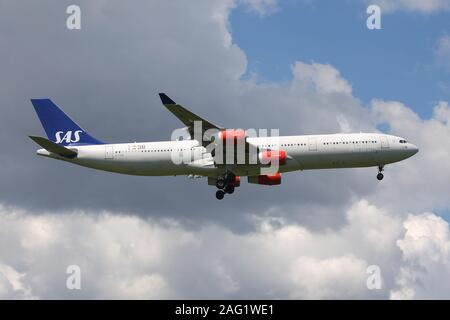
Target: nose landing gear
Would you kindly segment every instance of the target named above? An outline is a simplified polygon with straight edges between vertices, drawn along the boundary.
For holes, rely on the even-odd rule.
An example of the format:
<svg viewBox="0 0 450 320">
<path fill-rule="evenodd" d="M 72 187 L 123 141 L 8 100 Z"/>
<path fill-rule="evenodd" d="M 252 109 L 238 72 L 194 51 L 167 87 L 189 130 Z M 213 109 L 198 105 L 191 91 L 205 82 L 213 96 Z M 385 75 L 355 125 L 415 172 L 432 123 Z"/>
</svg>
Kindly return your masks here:
<svg viewBox="0 0 450 320">
<path fill-rule="evenodd" d="M 379 173 L 377 174 L 377 178 L 380 182 L 384 177 L 384 176 L 382 172 L 384 171 L 384 166 L 379 166 L 378 169 L 379 169 Z"/>
</svg>

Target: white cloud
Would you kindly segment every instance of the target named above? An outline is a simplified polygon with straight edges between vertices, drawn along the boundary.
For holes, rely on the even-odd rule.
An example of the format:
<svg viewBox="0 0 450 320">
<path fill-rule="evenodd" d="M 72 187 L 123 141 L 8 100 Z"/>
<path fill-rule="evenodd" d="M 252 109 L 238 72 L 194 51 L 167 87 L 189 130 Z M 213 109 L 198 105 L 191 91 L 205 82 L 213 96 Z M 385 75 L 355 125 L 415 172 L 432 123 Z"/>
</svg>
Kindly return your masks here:
<svg viewBox="0 0 450 320">
<path fill-rule="evenodd" d="M 155 274 L 144 274 L 136 276 L 128 276 L 123 279 L 103 279 L 102 284 L 101 293 L 111 292 L 112 293 L 111 297 L 123 299 L 161 299 L 169 297 L 167 290 L 167 284 L 165 280 L 162 276 Z"/>
<path fill-rule="evenodd" d="M 309 86 L 320 94 L 343 93 L 341 94 L 351 95 L 352 89 L 348 82 L 342 78 L 339 71 L 332 66 L 316 63 L 308 64 L 298 61 L 293 67 L 293 72 L 296 82 L 303 86 Z"/>
<path fill-rule="evenodd" d="M 423 265 L 427 262 L 442 262 L 450 267 L 449 262 L 450 247 L 449 226 L 445 220 L 430 213 L 426 213 L 419 216 L 409 216 L 407 220 L 404 222 L 404 226 L 407 231 L 404 238 L 398 241 L 398 245 L 402 251 L 404 259 L 409 260 L 415 260 L 418 264 Z"/>
<path fill-rule="evenodd" d="M 276 11 L 277 10 L 278 0 L 241 0 L 241 2 L 248 6 L 250 9 L 258 13 L 259 15 L 264 16 L 272 13 Z"/>
<path fill-rule="evenodd" d="M 382 9 L 386 12 L 392 12 L 400 10 L 425 13 L 427 14 L 432 13 L 449 10 L 450 8 L 450 3 L 446 0 L 378 0 L 372 1 L 366 0 L 367 3 L 380 5 Z"/>
<path fill-rule="evenodd" d="M 391 299 L 429 299 L 433 298 L 442 299 L 448 299 L 450 296 L 450 289 L 448 285 L 448 279 L 450 275 L 450 239 L 449 224 L 441 218 L 431 213 L 426 213 L 419 215 L 409 215 L 404 224 L 406 231 L 405 235 L 397 243 L 402 252 L 402 257 L 406 265 L 402 267 L 396 280 L 398 288 L 391 290 Z"/>
<path fill-rule="evenodd" d="M 367 290 L 366 283 L 366 275 L 367 263 L 363 260 L 350 256 L 343 256 L 334 258 L 322 259 L 321 260 L 309 257 L 301 257 L 294 261 L 292 267 L 291 275 L 293 283 L 293 289 L 289 298 L 298 299 L 337 299 L 349 299 L 361 296 L 361 293 Z"/>
<path fill-rule="evenodd" d="M 446 66 L 446 67 L 450 68 L 450 36 L 446 35 L 438 39 L 437 44 L 436 54 L 439 62 Z"/>
<path fill-rule="evenodd" d="M 446 124 L 450 123 L 450 108 L 448 102 L 442 101 L 440 101 L 436 107 L 434 109 L 434 118 L 437 120 L 442 122 Z"/>
<path fill-rule="evenodd" d="M 25 286 L 23 282 L 23 278 L 26 274 L 21 274 L 11 267 L 0 263 L 0 299 L 34 299 L 35 297 L 31 295 L 31 289 Z"/>
<path fill-rule="evenodd" d="M 396 298 L 411 286 L 411 277 L 419 277 L 425 285 L 431 276 L 423 276 L 421 269 L 413 266 L 418 264 L 438 273 L 432 276 L 433 281 L 449 277 L 449 225 L 433 214 L 411 215 L 404 221 L 405 233 L 398 217 L 363 200 L 356 203 L 347 211 L 347 222 L 340 230 L 315 232 L 298 225 L 287 224 L 273 217 L 255 218 L 256 231 L 248 234 L 237 234 L 217 225 L 204 226 L 196 230 L 189 230 L 172 220 L 158 222 L 133 216 L 105 213 L 98 215 L 88 212 L 79 212 L 35 215 L 17 208 L 0 206 L 0 293 L 3 298 L 135 298 L 150 299 L 173 298 L 366 298 L 387 297 L 392 289 L 391 297 Z M 73 291 L 65 289 L 66 267 L 73 264 L 81 266 L 82 289 Z M 366 289 L 367 265 L 380 265 L 383 279 L 382 291 Z M 38 232 L 29 234 L 25 231 L 36 225 L 47 226 L 46 237 Z M 423 297 L 433 293 L 414 285 L 414 296 Z M 40 245 L 28 246 L 34 239 Z M 406 270 L 410 278 L 404 280 Z M 440 287 L 444 292 L 442 280 Z"/>
</svg>

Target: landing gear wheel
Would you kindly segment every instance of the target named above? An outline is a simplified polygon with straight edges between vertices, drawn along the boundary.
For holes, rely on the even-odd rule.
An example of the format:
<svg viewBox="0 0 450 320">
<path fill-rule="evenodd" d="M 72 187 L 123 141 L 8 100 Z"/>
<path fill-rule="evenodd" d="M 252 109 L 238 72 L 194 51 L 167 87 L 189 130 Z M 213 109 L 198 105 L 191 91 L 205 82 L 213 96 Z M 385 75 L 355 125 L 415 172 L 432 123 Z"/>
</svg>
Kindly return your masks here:
<svg viewBox="0 0 450 320">
<path fill-rule="evenodd" d="M 377 178 L 380 182 L 384 177 L 384 176 L 381 172 L 377 174 Z"/>
<path fill-rule="evenodd" d="M 230 194 L 234 193 L 235 189 L 235 186 L 231 184 L 228 184 L 225 189 L 225 192 L 229 194 Z"/>
<path fill-rule="evenodd" d="M 223 190 L 220 190 L 216 191 L 216 197 L 218 200 L 222 200 L 224 198 L 225 192 Z"/>
<path fill-rule="evenodd" d="M 232 183 L 234 182 L 236 177 L 233 173 L 229 172 L 227 172 L 224 177 L 226 183 L 229 184 L 227 183 Z"/>
<path fill-rule="evenodd" d="M 219 189 L 223 189 L 225 186 L 225 180 L 223 179 L 217 179 L 216 183 L 216 187 Z"/>
</svg>

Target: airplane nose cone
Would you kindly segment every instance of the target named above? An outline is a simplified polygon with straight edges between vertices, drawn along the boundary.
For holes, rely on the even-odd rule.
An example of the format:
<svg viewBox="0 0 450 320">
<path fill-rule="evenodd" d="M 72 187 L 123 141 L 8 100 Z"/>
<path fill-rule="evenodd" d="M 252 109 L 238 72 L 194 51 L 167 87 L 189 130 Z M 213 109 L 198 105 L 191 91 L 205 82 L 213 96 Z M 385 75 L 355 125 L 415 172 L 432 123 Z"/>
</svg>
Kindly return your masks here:
<svg viewBox="0 0 450 320">
<path fill-rule="evenodd" d="M 413 156 L 415 154 L 418 153 L 419 149 L 416 145 L 412 144 L 411 143 L 411 147 L 410 149 L 412 153 Z"/>
</svg>

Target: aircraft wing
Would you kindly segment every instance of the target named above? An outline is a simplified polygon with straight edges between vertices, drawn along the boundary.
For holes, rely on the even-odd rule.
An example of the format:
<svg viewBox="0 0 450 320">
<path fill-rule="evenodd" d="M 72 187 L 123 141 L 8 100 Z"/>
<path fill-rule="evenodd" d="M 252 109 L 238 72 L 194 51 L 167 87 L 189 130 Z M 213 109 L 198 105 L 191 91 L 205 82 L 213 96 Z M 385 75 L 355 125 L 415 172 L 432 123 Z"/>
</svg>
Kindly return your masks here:
<svg viewBox="0 0 450 320">
<path fill-rule="evenodd" d="M 226 131 L 232 132 L 235 130 L 228 130 L 224 128 L 218 126 L 202 118 L 188 110 L 182 106 L 178 104 L 170 98 L 164 93 L 158 93 L 164 106 L 178 118 L 181 122 L 187 126 L 192 139 L 194 139 L 194 122 L 199 120 L 202 124 L 202 135 L 203 139 L 202 144 L 206 148 L 210 143 L 208 140 L 212 137 L 205 134 L 205 131 L 209 129 L 216 129 L 216 132 L 227 130 Z M 244 140 L 244 153 L 245 151 L 244 157 L 248 160 L 250 155 L 249 154 L 250 146 L 245 137 Z M 224 147 L 222 153 L 223 159 L 221 159 L 219 166 L 223 166 L 225 162 L 227 151 Z M 234 153 L 235 162 L 237 158 L 236 153 Z M 215 155 L 213 155 L 215 163 L 217 159 Z"/>
<path fill-rule="evenodd" d="M 164 106 L 180 120 L 183 124 L 187 126 L 189 132 L 192 138 L 194 138 L 194 122 L 199 120 L 202 124 L 202 137 L 206 130 L 213 129 L 222 130 L 225 129 L 212 123 L 204 119 L 183 107 L 175 102 L 164 93 L 158 93 Z"/>
</svg>

